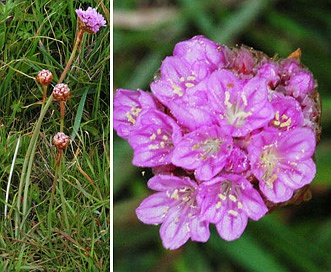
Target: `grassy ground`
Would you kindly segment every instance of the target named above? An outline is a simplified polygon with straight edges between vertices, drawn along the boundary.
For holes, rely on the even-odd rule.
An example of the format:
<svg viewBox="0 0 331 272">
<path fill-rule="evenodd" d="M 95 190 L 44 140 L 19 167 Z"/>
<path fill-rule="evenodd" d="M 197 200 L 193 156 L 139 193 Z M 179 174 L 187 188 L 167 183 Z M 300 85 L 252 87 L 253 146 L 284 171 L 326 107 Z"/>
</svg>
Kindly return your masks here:
<svg viewBox="0 0 331 272">
<path fill-rule="evenodd" d="M 239 240 L 229 243 L 220 239 L 213 227 L 210 241 L 204 244 L 189 242 L 179 250 L 171 251 L 163 249 L 159 237 L 159 227 L 144 225 L 137 218 L 134 212 L 142 199 L 151 193 L 147 188 L 148 170 L 143 177 L 142 172 L 147 169 L 139 169 L 131 165 L 132 151 L 127 142 L 114 136 L 114 263 L 115 271 L 237 271 L 317 271 L 331 271 L 331 215 L 330 211 L 331 181 L 330 159 L 331 147 L 331 95 L 330 91 L 331 81 L 330 73 L 331 65 L 331 31 L 330 4 L 323 0 L 309 1 L 300 0 L 290 1 L 246 0 L 248 1 L 182 0 L 149 1 L 145 0 L 124 0 L 114 2 L 114 88 L 143 89 L 148 91 L 150 82 L 165 56 L 170 55 L 176 43 L 200 34 L 221 43 L 225 43 L 230 46 L 243 43 L 272 56 L 276 53 L 283 58 L 300 47 L 302 51 L 302 62 L 309 67 L 318 81 L 323 107 L 322 121 L 323 129 L 322 138 L 316 152 L 317 174 L 311 186 L 313 196 L 312 200 L 301 205 L 283 208 L 257 222 L 250 222 L 244 234 Z"/>
<path fill-rule="evenodd" d="M 108 271 L 110 266 L 109 256 L 110 252 L 110 145 L 109 74 L 110 68 L 109 1 L 47 1 L 43 0 L 31 1 L 1 1 L 0 6 L 0 271 Z M 18 199 L 18 193 L 23 166 L 29 143 L 41 110 L 42 89 L 34 79 L 40 69 L 47 69 L 53 72 L 54 78 L 52 83 L 53 87 L 64 68 L 72 50 L 76 29 L 76 18 L 75 9 L 80 8 L 85 9 L 89 6 L 96 7 L 107 20 L 107 26 L 94 35 L 85 35 L 69 73 L 64 81 L 71 88 L 71 98 L 66 105 L 65 127 L 63 131 L 73 139 L 64 153 L 62 164 L 62 182 L 58 184 L 55 192 L 53 208 L 49 209 L 57 151 L 52 144 L 52 137 L 59 129 L 59 105 L 53 102 L 43 120 L 35 152 L 30 179 L 23 186 L 29 190 L 23 194 L 27 198 Z M 26 214 L 17 208 L 19 203 L 28 205 Z M 17 156 L 13 155 L 17 146 Z M 8 192 L 8 202 L 4 201 Z M 47 91 L 50 96 L 52 87 Z"/>
</svg>

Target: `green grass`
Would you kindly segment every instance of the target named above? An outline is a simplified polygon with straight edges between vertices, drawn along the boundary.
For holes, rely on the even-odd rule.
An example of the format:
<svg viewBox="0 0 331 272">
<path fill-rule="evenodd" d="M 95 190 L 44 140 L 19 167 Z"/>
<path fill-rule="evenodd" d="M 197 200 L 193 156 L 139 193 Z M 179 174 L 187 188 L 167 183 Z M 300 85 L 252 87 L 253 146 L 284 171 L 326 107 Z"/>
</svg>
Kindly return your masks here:
<svg viewBox="0 0 331 272">
<path fill-rule="evenodd" d="M 110 265 L 110 136 L 110 112 L 109 103 L 110 39 L 109 24 L 94 35 L 85 35 L 71 68 L 64 82 L 68 84 L 71 90 L 71 98 L 66 105 L 66 111 L 64 131 L 72 140 L 62 159 L 62 183 L 57 184 L 54 200 L 53 209 L 49 211 L 49 206 L 54 175 L 57 151 L 52 144 L 52 138 L 59 129 L 59 104 L 53 102 L 44 117 L 37 143 L 25 199 L 18 200 L 18 191 L 24 162 L 29 143 L 41 110 L 42 90 L 34 78 L 40 69 L 49 69 L 54 75 L 52 86 L 56 83 L 70 56 L 75 38 L 76 22 L 75 9 L 81 7 L 85 9 L 89 6 L 96 7 L 109 23 L 109 1 L 85 1 L 81 3 L 74 1 L 50 1 L 38 0 L 33 2 L 29 1 L 8 1 L 4 4 L 0 4 L 0 157 L 0 271 L 109 271 Z M 16 202 L 26 203 L 27 212 L 25 218 L 17 208 Z M 8 204 L 5 199 L 12 164 L 14 166 L 10 186 Z M 13 159 L 18 140 L 20 140 L 17 156 Z M 7 217 L 4 217 L 4 208 L 7 204 Z M 48 87 L 49 96 L 53 87 Z M 15 229 L 17 222 L 20 227 Z M 51 230 L 48 223 L 51 222 Z"/>
<path fill-rule="evenodd" d="M 331 96 L 330 87 L 331 31 L 330 5 L 324 0 L 309 1 L 299 0 L 292 1 L 250 0 L 246 1 L 184 0 L 146 1 L 124 0 L 114 2 L 114 13 L 120 10 L 131 12 L 133 17 L 143 11 L 171 9 L 173 15 L 166 18 L 160 23 L 136 23 L 133 27 L 114 21 L 114 88 L 140 89 L 149 90 L 149 85 L 165 57 L 171 55 L 175 44 L 183 40 L 202 34 L 218 42 L 232 46 L 242 43 L 273 56 L 277 53 L 282 59 L 300 47 L 302 51 L 302 62 L 311 70 L 318 82 L 323 107 L 322 116 L 323 131 L 320 143 L 316 150 L 317 174 L 311 186 L 313 199 L 298 206 L 285 207 L 257 222 L 250 221 L 244 235 L 238 240 L 230 243 L 222 240 L 212 226 L 210 240 L 205 244 L 190 242 L 176 251 L 165 250 L 162 246 L 158 226 L 145 225 L 138 220 L 135 214 L 135 210 L 143 199 L 151 193 L 146 184 L 150 174 L 147 170 L 132 166 L 132 150 L 126 141 L 114 136 L 114 271 L 120 272 L 135 271 L 173 271 L 177 272 L 196 271 L 245 271 L 308 271 L 331 271 L 331 258 L 329 253 L 331 249 L 331 215 L 330 211 L 331 181 L 330 161 L 331 147 Z M 141 18 L 149 17 L 144 13 Z M 143 177 L 142 171 L 147 171 Z"/>
</svg>

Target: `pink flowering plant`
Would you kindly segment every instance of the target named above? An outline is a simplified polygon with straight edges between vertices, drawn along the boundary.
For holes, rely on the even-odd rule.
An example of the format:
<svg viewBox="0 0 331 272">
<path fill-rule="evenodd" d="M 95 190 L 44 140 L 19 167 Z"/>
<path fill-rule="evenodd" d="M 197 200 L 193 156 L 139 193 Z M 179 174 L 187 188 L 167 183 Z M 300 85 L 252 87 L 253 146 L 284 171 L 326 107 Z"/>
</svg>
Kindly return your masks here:
<svg viewBox="0 0 331 272">
<path fill-rule="evenodd" d="M 140 167 L 151 167 L 155 175 L 147 183 L 148 187 L 155 192 L 144 200 L 136 210 L 138 218 L 146 224 L 161 225 L 160 234 L 164 247 L 170 249 L 177 249 L 189 240 L 206 242 L 210 236 L 209 225 L 214 224 L 220 236 L 228 241 L 239 238 L 244 231 L 249 219 L 258 220 L 277 207 L 309 199 L 308 186 L 315 176 L 316 168 L 313 158 L 320 134 L 320 108 L 316 82 L 309 70 L 300 63 L 300 51 L 293 52 L 287 59 L 270 58 L 261 52 L 242 46 L 231 48 L 214 42 L 202 36 L 196 36 L 189 40 L 180 42 L 174 48 L 173 55 L 165 58 L 158 74 L 150 85 L 150 91 L 118 89 L 114 97 L 114 128 L 120 137 L 127 139 L 134 151 L 133 164 Z"/>
</svg>

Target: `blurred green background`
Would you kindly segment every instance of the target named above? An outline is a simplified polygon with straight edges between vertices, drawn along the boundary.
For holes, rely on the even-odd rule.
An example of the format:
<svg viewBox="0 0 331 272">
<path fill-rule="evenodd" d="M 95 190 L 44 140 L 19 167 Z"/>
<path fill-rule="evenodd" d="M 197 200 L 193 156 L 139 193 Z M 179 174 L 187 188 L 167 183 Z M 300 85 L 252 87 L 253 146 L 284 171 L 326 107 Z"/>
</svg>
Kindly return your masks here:
<svg viewBox="0 0 331 272">
<path fill-rule="evenodd" d="M 174 252 L 162 248 L 158 226 L 143 225 L 135 216 L 135 209 L 144 197 L 151 193 L 147 188 L 146 183 L 149 177 L 149 172 L 143 176 L 141 172 L 146 170 L 131 166 L 132 152 L 127 142 L 114 135 L 114 271 L 290 271 L 331 271 L 331 168 L 330 164 L 331 144 L 330 136 L 331 116 L 331 1 L 324 0 L 306 1 L 278 1 L 256 0 L 246 1 L 224 0 L 123 0 L 114 2 L 114 88 L 141 89 L 147 90 L 155 72 L 159 68 L 163 58 L 172 53 L 175 43 L 202 34 L 211 39 L 228 45 L 245 44 L 273 56 L 277 54 L 283 59 L 298 48 L 302 49 L 302 61 L 312 72 L 318 81 L 322 104 L 322 119 L 323 133 L 316 152 L 317 174 L 311 186 L 313 199 L 298 206 L 285 207 L 257 222 L 250 221 L 244 235 L 234 242 L 224 242 L 211 226 L 211 239 L 205 244 L 190 242 Z"/>
</svg>

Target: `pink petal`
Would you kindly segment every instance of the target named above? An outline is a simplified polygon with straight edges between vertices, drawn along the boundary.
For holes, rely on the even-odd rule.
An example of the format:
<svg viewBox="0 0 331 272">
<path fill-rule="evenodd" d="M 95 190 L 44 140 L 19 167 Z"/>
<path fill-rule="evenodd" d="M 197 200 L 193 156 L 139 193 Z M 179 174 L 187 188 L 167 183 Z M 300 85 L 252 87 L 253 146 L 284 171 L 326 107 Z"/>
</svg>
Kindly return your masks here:
<svg viewBox="0 0 331 272">
<path fill-rule="evenodd" d="M 230 214 L 226 214 L 223 218 L 216 226 L 217 230 L 219 234 L 224 240 L 231 241 L 236 239 L 240 237 L 247 226 L 248 218 L 244 213 L 240 213 L 236 216 L 234 216 Z"/>
<path fill-rule="evenodd" d="M 165 193 L 166 192 L 160 192 L 152 195 L 143 200 L 142 202 L 136 210 L 137 217 L 143 222 L 146 224 L 158 224 L 162 223 L 164 219 L 168 212 L 171 203 Z"/>
</svg>

